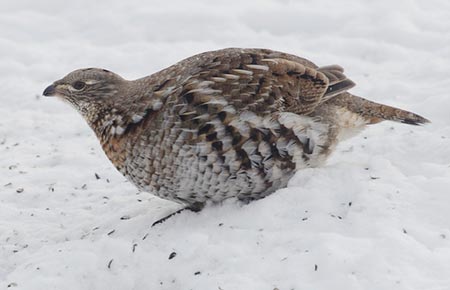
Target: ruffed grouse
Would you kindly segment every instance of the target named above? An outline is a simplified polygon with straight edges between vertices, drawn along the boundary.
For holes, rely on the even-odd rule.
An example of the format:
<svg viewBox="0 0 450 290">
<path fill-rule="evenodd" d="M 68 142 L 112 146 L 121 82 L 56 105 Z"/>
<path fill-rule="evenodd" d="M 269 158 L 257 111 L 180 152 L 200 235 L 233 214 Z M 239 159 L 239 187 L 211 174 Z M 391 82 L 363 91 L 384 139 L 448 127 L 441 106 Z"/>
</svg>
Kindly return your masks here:
<svg viewBox="0 0 450 290">
<path fill-rule="evenodd" d="M 106 154 L 118 170 L 141 190 L 150 192 L 160 197 L 181 203 L 193 210 L 200 210 L 207 201 L 216 202 L 232 197 L 242 200 L 251 200 L 261 198 L 285 186 L 294 173 L 302 168 L 320 166 L 336 146 L 337 142 L 357 133 L 367 125 L 389 120 L 415 125 L 429 122 L 425 118 L 410 112 L 369 101 L 348 92 L 355 84 L 343 74 L 343 68 L 336 65 L 320 67 L 303 58 L 280 52 L 263 49 L 247 49 L 231 48 L 195 55 L 150 76 L 131 81 L 126 80 L 114 73 L 104 69 L 92 68 L 76 70 L 46 88 L 43 94 L 47 96 L 58 96 L 72 104 L 84 117 L 99 139 Z"/>
</svg>

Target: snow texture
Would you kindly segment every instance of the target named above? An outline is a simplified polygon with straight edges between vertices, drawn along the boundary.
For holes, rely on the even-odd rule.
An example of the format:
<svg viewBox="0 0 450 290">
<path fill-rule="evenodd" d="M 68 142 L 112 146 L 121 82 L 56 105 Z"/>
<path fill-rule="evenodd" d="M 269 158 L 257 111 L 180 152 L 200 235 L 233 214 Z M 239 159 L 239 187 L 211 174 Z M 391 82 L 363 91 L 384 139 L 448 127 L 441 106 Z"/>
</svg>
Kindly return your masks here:
<svg viewBox="0 0 450 290">
<path fill-rule="evenodd" d="M 2 0 L 0 4 L 0 238 L 0 289 L 219 289 L 296 290 L 411 289 L 450 290 L 450 76 L 450 1 L 388 0 L 219 1 L 194 0 L 148 1 L 64 1 Z M 196 53 L 226 47 L 265 47 L 304 56 L 319 65 L 340 64 L 358 85 L 351 91 L 370 99 L 414 111 L 432 120 L 430 125 L 416 127 L 388 122 L 372 126 L 359 135 L 341 144 L 323 168 L 301 170 L 291 180 L 289 186 L 262 200 L 245 205 L 231 200 L 198 213 L 184 212 L 153 228 L 152 222 L 178 209 L 177 205 L 157 198 L 148 193 L 140 193 L 115 170 L 103 153 L 94 135 L 75 110 L 54 98 L 40 96 L 45 87 L 74 69 L 85 67 L 104 67 L 130 79 L 148 75 Z"/>
</svg>

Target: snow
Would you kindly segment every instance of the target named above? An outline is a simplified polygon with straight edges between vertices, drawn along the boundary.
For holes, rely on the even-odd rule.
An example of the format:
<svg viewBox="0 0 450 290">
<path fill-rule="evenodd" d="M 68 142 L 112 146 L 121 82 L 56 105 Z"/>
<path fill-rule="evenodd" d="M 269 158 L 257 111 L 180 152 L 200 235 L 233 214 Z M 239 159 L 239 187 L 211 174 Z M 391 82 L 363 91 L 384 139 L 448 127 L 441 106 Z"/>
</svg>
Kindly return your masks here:
<svg viewBox="0 0 450 290">
<path fill-rule="evenodd" d="M 0 289 L 21 289 L 276 289 L 421 289 L 450 290 L 450 99 L 450 2 L 443 0 L 418 1 L 318 0 L 208 1 L 204 0 L 140 1 L 61 1 L 3 0 L 0 4 L 0 199 Z M 145 76 L 196 53 L 225 47 L 263 47 L 293 53 L 310 59 L 319 65 L 340 64 L 357 85 L 352 92 L 370 99 L 414 111 L 432 120 L 430 125 L 415 127 L 387 122 L 370 127 L 361 134 L 341 144 L 323 168 L 301 170 L 293 177 L 289 186 L 262 200 L 245 205 L 232 201 L 204 209 L 201 213 L 184 212 L 151 229 L 154 221 L 178 209 L 177 205 L 137 191 L 112 166 L 103 153 L 94 135 L 75 110 L 58 100 L 40 96 L 45 87 L 74 69 L 93 66 L 109 69 L 129 79 Z"/>
</svg>

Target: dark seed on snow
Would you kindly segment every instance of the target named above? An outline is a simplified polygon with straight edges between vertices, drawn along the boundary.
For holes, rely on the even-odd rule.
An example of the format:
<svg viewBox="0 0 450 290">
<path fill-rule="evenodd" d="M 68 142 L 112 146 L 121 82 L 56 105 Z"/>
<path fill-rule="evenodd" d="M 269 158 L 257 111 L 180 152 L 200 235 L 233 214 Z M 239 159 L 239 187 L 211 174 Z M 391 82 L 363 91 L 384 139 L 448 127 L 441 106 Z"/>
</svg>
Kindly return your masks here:
<svg viewBox="0 0 450 290">
<path fill-rule="evenodd" d="M 168 258 L 170 260 L 174 258 L 177 254 L 176 252 L 172 252 L 172 254 L 171 252 Z"/>
</svg>

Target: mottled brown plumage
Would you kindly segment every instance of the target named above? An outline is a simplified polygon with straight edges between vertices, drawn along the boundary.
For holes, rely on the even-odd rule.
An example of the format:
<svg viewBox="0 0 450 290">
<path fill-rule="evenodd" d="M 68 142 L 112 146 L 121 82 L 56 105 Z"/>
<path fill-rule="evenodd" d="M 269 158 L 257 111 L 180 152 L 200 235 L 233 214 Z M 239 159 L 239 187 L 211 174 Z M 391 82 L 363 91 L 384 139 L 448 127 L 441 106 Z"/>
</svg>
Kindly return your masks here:
<svg viewBox="0 0 450 290">
<path fill-rule="evenodd" d="M 194 209 L 199 209 L 208 201 L 216 202 L 232 197 L 244 200 L 258 199 L 286 185 L 289 179 L 297 170 L 321 165 L 338 142 L 362 130 L 366 125 L 386 120 L 398 121 L 409 124 L 420 124 L 429 122 L 422 117 L 412 113 L 366 100 L 347 92 L 355 84 L 343 74 L 343 69 L 337 65 L 318 67 L 308 60 L 284 53 L 262 49 L 230 49 L 208 52 L 191 57 L 150 76 L 132 81 L 128 81 L 109 71 L 95 68 L 76 70 L 47 88 L 43 95 L 56 95 L 73 104 L 96 133 L 106 154 L 119 171 L 140 189 L 183 204 Z"/>
</svg>

